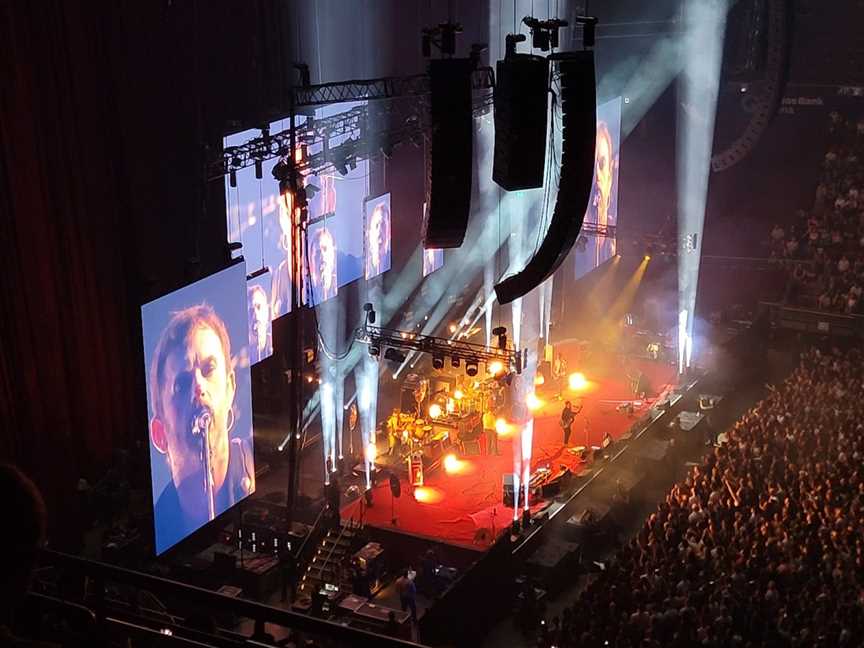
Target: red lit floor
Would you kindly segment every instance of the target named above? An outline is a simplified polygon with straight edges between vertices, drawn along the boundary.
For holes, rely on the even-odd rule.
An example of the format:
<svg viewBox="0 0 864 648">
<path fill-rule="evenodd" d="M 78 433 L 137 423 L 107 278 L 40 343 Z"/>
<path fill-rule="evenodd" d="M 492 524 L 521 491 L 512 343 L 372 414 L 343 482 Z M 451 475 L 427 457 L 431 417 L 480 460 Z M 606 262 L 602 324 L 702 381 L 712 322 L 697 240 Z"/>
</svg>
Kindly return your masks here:
<svg viewBox="0 0 864 648">
<path fill-rule="evenodd" d="M 513 472 L 513 439 L 499 438 L 499 455 L 486 456 L 485 448 L 480 456 L 460 458 L 450 473 L 441 468 L 426 476 L 425 485 L 415 493 L 403 484 L 402 496 L 395 500 L 396 528 L 405 532 L 480 551 L 486 550 L 491 542 L 491 533 L 486 533 L 486 540 L 475 541 L 479 529 L 495 530 L 496 534 L 508 527 L 513 518 L 513 510 L 502 505 L 502 475 Z M 590 423 L 587 433 L 587 445 L 599 445 L 606 431 L 616 440 L 632 426 L 634 419 L 616 410 L 620 402 L 632 399 L 630 383 L 623 369 L 615 367 L 603 371 L 604 377 L 592 376 L 589 370 L 584 371 L 589 381 L 587 388 L 579 393 L 565 392 L 563 397 L 574 400 L 580 395 L 584 406 L 574 424 L 569 446 L 586 445 L 586 418 Z M 564 400 L 551 400 L 535 413 L 532 470 L 549 464 L 553 469 L 564 463 L 577 475 L 583 465 L 575 454 L 565 451 L 562 431 L 558 423 Z M 391 521 L 391 493 L 386 481 L 376 487 L 373 494 L 374 506 L 365 510 L 366 523 L 378 527 L 394 528 Z M 647 376 L 652 387 L 649 403 L 675 380 L 674 366 L 649 361 L 630 361 Z M 343 519 L 361 516 L 361 499 L 343 507 Z"/>
</svg>

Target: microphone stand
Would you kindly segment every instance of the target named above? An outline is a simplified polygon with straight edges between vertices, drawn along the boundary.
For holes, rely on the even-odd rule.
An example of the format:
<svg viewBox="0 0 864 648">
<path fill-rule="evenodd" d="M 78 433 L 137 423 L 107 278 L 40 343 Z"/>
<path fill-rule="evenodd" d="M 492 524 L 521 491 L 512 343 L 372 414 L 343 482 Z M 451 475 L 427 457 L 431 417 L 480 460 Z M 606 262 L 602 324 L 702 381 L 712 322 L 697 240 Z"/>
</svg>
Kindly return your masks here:
<svg viewBox="0 0 864 648">
<path fill-rule="evenodd" d="M 211 419 L 210 413 L 206 412 L 197 416 L 193 424 L 193 435 L 197 435 L 201 437 L 202 447 L 201 445 L 202 460 L 204 467 L 204 492 L 208 508 L 208 521 L 215 519 L 215 505 L 213 487 L 213 477 L 211 463 L 211 455 L 209 441 L 209 430 Z"/>
</svg>

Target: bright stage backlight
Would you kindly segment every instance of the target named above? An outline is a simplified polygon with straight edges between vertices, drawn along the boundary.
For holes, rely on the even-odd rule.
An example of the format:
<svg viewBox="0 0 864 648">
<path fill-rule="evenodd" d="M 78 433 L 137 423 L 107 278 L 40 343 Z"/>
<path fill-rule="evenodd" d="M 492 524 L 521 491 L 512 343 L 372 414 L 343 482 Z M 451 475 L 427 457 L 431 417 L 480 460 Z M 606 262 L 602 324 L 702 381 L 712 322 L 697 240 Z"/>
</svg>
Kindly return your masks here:
<svg viewBox="0 0 864 648">
<path fill-rule="evenodd" d="M 457 389 L 454 392 L 454 397 L 457 401 L 462 399 L 464 396 L 463 390 Z"/>
<path fill-rule="evenodd" d="M 451 453 L 445 456 L 443 463 L 445 471 L 449 474 L 452 474 L 458 471 L 460 466 L 462 462 L 455 456 L 457 455 Z"/>
<path fill-rule="evenodd" d="M 430 418 L 435 419 L 439 418 L 442 413 L 442 408 L 436 402 L 430 406 L 428 411 Z"/>
<path fill-rule="evenodd" d="M 535 411 L 539 409 L 543 406 L 543 401 L 538 398 L 535 393 L 531 392 L 526 397 L 526 404 L 530 411 Z"/>
<path fill-rule="evenodd" d="M 588 386 L 588 382 L 585 376 L 581 372 L 577 372 L 572 374 L 568 377 L 568 384 L 570 389 L 576 391 L 583 390 Z"/>
<path fill-rule="evenodd" d="M 497 375 L 503 372 L 504 368 L 503 362 L 499 361 L 491 361 L 488 366 L 488 372 L 493 375 Z"/>
<path fill-rule="evenodd" d="M 498 418 L 495 422 L 495 428 L 496 432 L 499 436 L 503 436 L 509 433 L 511 429 L 511 427 L 504 418 Z"/>
<path fill-rule="evenodd" d="M 436 504 L 442 501 L 444 498 L 443 492 L 436 488 L 425 486 L 415 487 L 413 494 L 415 500 L 420 503 L 429 504 Z"/>
<path fill-rule="evenodd" d="M 365 448 L 364 454 L 366 461 L 370 463 L 374 463 L 377 457 L 377 445 L 373 442 L 369 442 Z"/>
</svg>

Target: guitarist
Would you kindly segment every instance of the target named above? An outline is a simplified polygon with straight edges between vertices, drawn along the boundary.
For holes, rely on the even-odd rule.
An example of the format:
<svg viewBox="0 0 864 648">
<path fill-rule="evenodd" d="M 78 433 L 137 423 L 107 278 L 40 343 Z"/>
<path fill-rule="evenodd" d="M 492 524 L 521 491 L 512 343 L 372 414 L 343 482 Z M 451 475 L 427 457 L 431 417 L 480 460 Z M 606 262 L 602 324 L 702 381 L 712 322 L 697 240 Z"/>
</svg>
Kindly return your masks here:
<svg viewBox="0 0 864 648">
<path fill-rule="evenodd" d="M 566 401 L 560 419 L 559 424 L 563 430 L 564 434 L 564 446 L 568 445 L 570 436 L 572 431 L 572 424 L 576 417 L 576 413 L 572 408 L 571 401 Z"/>
</svg>

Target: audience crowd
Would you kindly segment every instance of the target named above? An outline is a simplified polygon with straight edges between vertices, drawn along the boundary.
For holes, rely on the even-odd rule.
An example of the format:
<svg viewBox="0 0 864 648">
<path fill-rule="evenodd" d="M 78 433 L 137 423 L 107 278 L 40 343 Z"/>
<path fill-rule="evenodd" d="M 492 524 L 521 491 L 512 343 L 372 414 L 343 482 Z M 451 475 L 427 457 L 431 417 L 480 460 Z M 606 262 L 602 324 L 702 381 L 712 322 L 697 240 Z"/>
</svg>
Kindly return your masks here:
<svg viewBox="0 0 864 648">
<path fill-rule="evenodd" d="M 795 222 L 785 227 L 775 223 L 770 234 L 771 255 L 783 262 L 788 271 L 787 301 L 804 306 L 850 314 L 864 314 L 862 295 L 864 291 L 864 120 L 850 120 L 833 111 L 830 116 L 828 149 L 823 162 L 821 178 L 812 210 L 798 212 Z"/>
<path fill-rule="evenodd" d="M 727 434 L 727 442 L 717 447 L 671 491 L 632 541 L 617 552 L 616 557 L 563 616 L 546 623 L 541 643 L 547 646 L 680 647 L 688 646 L 797 647 L 839 647 L 861 645 L 864 634 L 864 453 L 864 359 L 860 352 L 823 354 L 815 350 L 802 355 L 800 365 L 786 381 L 740 419 Z"/>
</svg>

